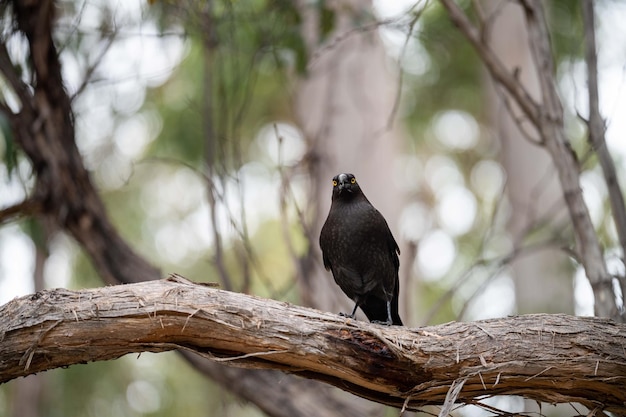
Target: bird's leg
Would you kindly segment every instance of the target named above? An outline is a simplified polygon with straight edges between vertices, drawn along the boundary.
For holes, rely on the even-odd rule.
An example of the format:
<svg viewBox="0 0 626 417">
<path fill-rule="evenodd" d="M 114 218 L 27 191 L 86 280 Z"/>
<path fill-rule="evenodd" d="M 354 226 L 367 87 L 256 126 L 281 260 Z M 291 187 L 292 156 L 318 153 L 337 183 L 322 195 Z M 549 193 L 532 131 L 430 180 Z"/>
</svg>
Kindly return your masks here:
<svg viewBox="0 0 626 417">
<path fill-rule="evenodd" d="M 353 310 L 351 314 L 348 315 L 348 314 L 341 312 L 339 314 L 340 316 L 349 318 L 354 319 L 355 319 L 355 314 L 359 304 L 360 303 L 356 302 Z"/>
<path fill-rule="evenodd" d="M 387 325 L 391 325 L 393 322 L 391 311 L 391 301 L 387 301 L 386 305 L 387 307 Z"/>
</svg>

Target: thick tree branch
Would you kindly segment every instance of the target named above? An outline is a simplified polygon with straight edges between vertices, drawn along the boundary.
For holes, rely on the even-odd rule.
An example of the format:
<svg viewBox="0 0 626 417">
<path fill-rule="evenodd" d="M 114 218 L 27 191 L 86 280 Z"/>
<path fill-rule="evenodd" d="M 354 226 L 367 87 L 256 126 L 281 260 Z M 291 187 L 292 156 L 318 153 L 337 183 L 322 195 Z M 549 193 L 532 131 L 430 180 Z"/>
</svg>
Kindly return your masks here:
<svg viewBox="0 0 626 417">
<path fill-rule="evenodd" d="M 160 277 L 159 271 L 137 255 L 119 235 L 109 221 L 102 202 L 93 185 L 75 143 L 73 117 L 70 100 L 64 88 L 59 58 L 51 36 L 54 11 L 54 3 L 50 0 L 36 2 L 16 0 L 12 2 L 18 28 L 25 36 L 28 42 L 35 81 L 32 95 L 20 94 L 23 101 L 20 112 L 9 117 L 16 142 L 30 159 L 36 174 L 36 185 L 34 194 L 31 199 L 55 225 L 71 234 L 81 245 L 90 256 L 103 279 L 110 284 L 128 282 L 138 276 L 156 278 Z M 3 64 L 3 59 L 9 59 L 0 47 L 0 70 L 8 71 L 8 64 Z M 12 83 L 19 95 L 20 84 L 16 81 Z"/>
<path fill-rule="evenodd" d="M 333 314 L 194 284 L 178 276 L 166 280 L 77 291 L 51 290 L 20 298 L 0 307 L 0 314 L 5 318 L 0 327 L 0 382 L 52 368 L 93 361 L 113 359 L 132 352 L 184 349 L 232 366 L 280 370 L 331 384 L 376 402 L 413 409 L 430 404 L 443 404 L 451 386 L 461 384 L 456 403 L 474 403 L 487 396 L 510 394 L 552 403 L 575 402 L 620 414 L 626 413 L 626 353 L 626 326 L 607 319 L 574 317 L 563 315 L 532 315 L 468 323 L 455 322 L 423 328 L 387 327 L 347 319 Z"/>
</svg>

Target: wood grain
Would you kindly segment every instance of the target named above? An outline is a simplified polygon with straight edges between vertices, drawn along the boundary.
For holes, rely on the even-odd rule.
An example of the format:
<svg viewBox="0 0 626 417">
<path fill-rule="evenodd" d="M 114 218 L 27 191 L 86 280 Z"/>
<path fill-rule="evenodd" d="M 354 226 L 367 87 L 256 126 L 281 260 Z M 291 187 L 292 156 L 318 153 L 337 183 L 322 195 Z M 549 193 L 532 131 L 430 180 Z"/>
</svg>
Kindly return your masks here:
<svg viewBox="0 0 626 417">
<path fill-rule="evenodd" d="M 177 275 L 163 280 L 76 291 L 61 289 L 49 290 L 13 300 L 0 308 L 0 382 L 49 369 L 94 361 L 114 359 L 132 352 L 158 352 L 176 349 L 189 350 L 231 366 L 275 369 L 326 382 L 376 402 L 413 409 L 430 404 L 443 404 L 450 387 L 462 383 L 456 403 L 473 403 L 486 396 L 510 394 L 551 403 L 576 402 L 621 414 L 626 413 L 626 326 L 607 319 L 574 317 L 565 315 L 530 315 L 465 323 L 455 322 L 421 328 L 387 327 L 343 318 L 338 315 L 193 283 Z"/>
</svg>

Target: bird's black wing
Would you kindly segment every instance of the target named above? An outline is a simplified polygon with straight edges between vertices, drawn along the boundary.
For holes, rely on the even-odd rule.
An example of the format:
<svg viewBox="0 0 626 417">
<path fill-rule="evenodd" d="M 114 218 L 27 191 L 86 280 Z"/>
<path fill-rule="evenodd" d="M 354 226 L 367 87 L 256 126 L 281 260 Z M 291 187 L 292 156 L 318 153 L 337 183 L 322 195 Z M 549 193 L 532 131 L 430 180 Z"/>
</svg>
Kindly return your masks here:
<svg viewBox="0 0 626 417">
<path fill-rule="evenodd" d="M 326 254 L 320 242 L 320 247 L 322 247 L 322 251 L 323 263 L 326 270 L 331 270 L 332 267 L 330 261 L 326 255 Z"/>
<path fill-rule="evenodd" d="M 377 275 L 371 278 L 376 281 L 377 290 L 368 292 L 360 306 L 370 321 L 387 322 L 388 318 L 387 302 L 390 302 L 390 311 L 393 325 L 403 325 L 398 312 L 399 294 L 399 256 L 400 250 L 394 238 L 386 221 L 380 212 L 370 205 L 371 209 L 364 216 L 370 224 L 370 231 L 374 234 L 376 241 L 383 243 L 372 248 L 370 256 L 374 262 L 370 265 Z"/>
<path fill-rule="evenodd" d="M 361 308 L 370 321 L 385 322 L 388 320 L 387 304 L 388 300 L 379 296 L 374 293 L 370 293 L 360 305 Z M 392 297 L 390 301 L 390 311 L 393 325 L 403 325 L 402 321 L 399 315 L 399 277 L 396 275 L 394 288 Z"/>
</svg>

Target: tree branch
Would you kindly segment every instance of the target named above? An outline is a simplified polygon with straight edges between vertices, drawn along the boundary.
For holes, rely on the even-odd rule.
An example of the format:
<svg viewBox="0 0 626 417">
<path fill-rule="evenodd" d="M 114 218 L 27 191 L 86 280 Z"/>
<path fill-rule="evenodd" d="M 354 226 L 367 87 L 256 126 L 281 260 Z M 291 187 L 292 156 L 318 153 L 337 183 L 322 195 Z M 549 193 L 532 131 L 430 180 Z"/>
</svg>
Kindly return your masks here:
<svg viewBox="0 0 626 417">
<path fill-rule="evenodd" d="M 183 357 L 187 360 L 197 369 L 245 400 L 250 401 L 269 416 L 290 417 L 298 416 L 309 417 L 337 417 L 337 410 L 341 410 L 341 415 L 347 417 L 364 417 L 372 413 L 366 408 L 371 404 L 366 401 L 355 401 L 350 395 L 339 396 L 332 386 L 309 379 L 288 376 L 280 371 L 268 369 L 263 370 L 259 369 L 255 370 L 226 366 L 216 362 L 209 361 L 191 351 L 180 351 Z"/>
<path fill-rule="evenodd" d="M 543 102 L 540 108 L 541 116 L 537 127 L 555 164 L 576 237 L 577 251 L 594 292 L 594 312 L 600 316 L 621 319 L 617 308 L 611 277 L 608 273 L 600 244 L 583 197 L 580 182 L 579 166 L 576 155 L 572 149 L 565 133 L 563 122 L 563 109 L 557 92 L 552 53 L 543 6 L 540 0 L 520 0 L 525 13 L 528 27 L 530 49 L 534 59 L 541 88 Z"/>
<path fill-rule="evenodd" d="M 509 72 L 494 52 L 485 42 L 480 32 L 471 22 L 460 7 L 452 0 L 440 0 L 452 21 L 458 28 L 472 45 L 480 57 L 494 79 L 506 89 L 520 106 L 523 112 L 535 126 L 539 119 L 539 106 L 524 87 L 514 74 Z"/>
<path fill-rule="evenodd" d="M 593 149 L 597 152 L 598 158 L 603 171 L 608 190 L 609 198 L 619 240 L 622 251 L 622 260 L 626 259 L 626 209 L 614 163 L 605 140 L 605 124 L 600 113 L 599 106 L 598 77 L 597 59 L 595 33 L 595 18 L 592 0 L 584 0 L 582 4 L 585 46 L 585 59 L 587 67 L 588 81 L 589 117 L 587 122 L 589 139 Z"/>
<path fill-rule="evenodd" d="M 535 102 L 516 78 L 506 70 L 499 59 L 487 45 L 480 33 L 457 4 L 452 0 L 440 0 L 452 20 L 472 45 L 495 81 L 503 86 L 515 100 L 537 130 L 556 168 L 575 234 L 578 257 L 585 269 L 586 275 L 594 291 L 594 305 L 595 313 L 600 316 L 623 320 L 618 311 L 613 290 L 612 278 L 608 273 L 602 250 L 583 197 L 580 185 L 579 168 L 577 158 L 566 136 L 563 123 L 563 110 L 557 91 L 550 40 L 542 4 L 540 0 L 518 0 L 525 13 L 528 29 L 529 43 L 541 89 L 541 104 Z"/>
<path fill-rule="evenodd" d="M 61 229 L 66 231 L 78 241 L 89 255 L 103 279 L 108 283 L 128 282 L 136 276 L 157 278 L 161 275 L 158 270 L 136 254 L 118 234 L 107 217 L 103 203 L 92 184 L 75 142 L 71 102 L 64 88 L 60 61 L 52 37 L 54 2 L 50 0 L 35 1 L 13 0 L 13 7 L 18 29 L 28 41 L 35 80 L 32 97 L 23 97 L 22 110 L 10 119 L 15 140 L 31 161 L 36 175 L 35 193 L 30 198 L 43 208 L 45 215 Z M 6 66 L 2 62 L 4 53 L 0 47 L 0 71 Z"/>
<path fill-rule="evenodd" d="M 43 210 L 41 204 L 37 201 L 29 198 L 18 203 L 17 204 L 0 209 L 0 225 L 8 222 L 13 221 L 21 217 L 32 216 L 39 214 L 42 214 Z"/>
<path fill-rule="evenodd" d="M 549 403 L 578 402 L 592 409 L 596 407 L 619 414 L 626 413 L 626 356 L 623 347 L 626 342 L 626 325 L 599 318 L 581 318 L 562 315 L 532 315 L 467 323 L 454 322 L 424 328 L 387 327 L 351 320 L 329 313 L 195 284 L 176 275 L 164 280 L 76 291 L 60 289 L 44 291 L 14 300 L 0 308 L 3 321 L 0 325 L 0 382 L 49 369 L 85 362 L 114 359 L 131 352 L 160 352 L 175 349 L 190 351 L 231 366 L 279 370 L 328 383 L 370 400 L 400 408 L 414 409 L 431 404 L 442 404 L 454 394 L 458 403 L 474 403 L 487 396 L 509 394 Z"/>
</svg>

